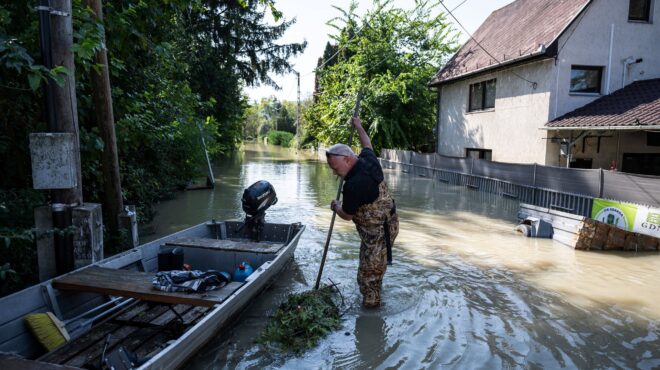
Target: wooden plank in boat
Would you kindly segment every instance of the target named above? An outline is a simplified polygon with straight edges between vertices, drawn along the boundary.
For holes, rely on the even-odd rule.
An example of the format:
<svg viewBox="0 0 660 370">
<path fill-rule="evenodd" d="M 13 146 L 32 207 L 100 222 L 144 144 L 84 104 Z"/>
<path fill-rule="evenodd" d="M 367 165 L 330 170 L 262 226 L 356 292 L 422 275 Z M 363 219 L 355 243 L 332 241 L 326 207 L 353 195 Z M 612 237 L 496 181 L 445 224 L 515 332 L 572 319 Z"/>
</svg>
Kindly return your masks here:
<svg viewBox="0 0 660 370">
<path fill-rule="evenodd" d="M 272 254 L 276 253 L 285 245 L 280 243 L 251 242 L 249 241 L 238 241 L 223 239 L 222 240 L 209 238 L 180 238 L 167 242 L 166 245 L 171 246 L 178 246 L 225 250 L 230 251 L 259 253 Z"/>
<path fill-rule="evenodd" d="M 162 332 L 167 332 L 170 339 L 175 339 L 179 336 L 171 331 L 175 328 L 168 326 L 174 321 L 179 321 L 176 316 L 169 308 L 156 317 L 145 322 L 156 326 L 143 328 L 128 325 L 124 326 L 118 331 L 113 334 L 106 349 L 106 353 L 112 352 L 116 347 L 122 346 L 131 352 L 142 343 L 149 340 L 153 337 Z M 95 364 L 101 363 L 102 347 L 82 360 L 86 361 L 80 367 L 87 368 L 93 368 Z M 176 305 L 171 307 L 186 319 L 186 313 L 194 310 L 195 306 L 185 305 Z M 71 361 L 66 364 L 75 364 Z"/>
<path fill-rule="evenodd" d="M 157 335 L 144 341 L 136 348 L 132 349 L 132 350 L 139 358 L 152 357 L 163 349 L 162 345 L 168 341 L 167 333 L 163 332 L 159 332 Z M 208 313 L 213 308 L 209 308 L 197 306 L 184 314 L 182 316 L 188 327 L 186 331 L 192 327 Z"/>
<path fill-rule="evenodd" d="M 94 346 L 102 346 L 106 335 L 115 331 L 121 327 L 107 320 L 81 336 L 58 348 L 42 356 L 38 360 L 45 362 L 63 364 L 76 356 Z M 112 316 L 120 319 L 129 320 L 141 320 L 148 315 L 151 303 L 142 302 L 133 306 L 129 306 L 126 310 Z"/>
<path fill-rule="evenodd" d="M 80 367 L 84 367 L 100 357 L 105 346 L 105 341 L 108 333 L 110 336 L 107 350 L 111 350 L 117 342 L 139 330 L 139 328 L 132 326 L 125 326 L 116 324 L 116 328 L 109 332 L 102 332 L 102 339 L 97 341 L 87 348 L 66 360 L 63 364 Z M 169 311 L 168 306 L 158 305 L 153 305 L 150 309 L 139 316 L 135 317 L 134 321 L 145 323 L 149 323 Z M 97 360 L 94 364 L 99 364 L 101 360 Z"/>
<path fill-rule="evenodd" d="M 4 370 L 81 370 L 77 367 L 59 365 L 36 361 L 24 359 L 13 355 L 4 354 L 0 354 L 0 368 Z"/>
<path fill-rule="evenodd" d="M 243 285 L 243 283 L 233 282 L 217 290 L 201 293 L 164 292 L 153 288 L 152 281 L 155 273 L 110 269 L 93 266 L 88 268 L 75 272 L 53 280 L 53 285 L 56 289 L 102 293 L 103 294 L 135 298 L 148 301 L 170 304 L 184 304 L 211 307 L 222 302 Z"/>
</svg>

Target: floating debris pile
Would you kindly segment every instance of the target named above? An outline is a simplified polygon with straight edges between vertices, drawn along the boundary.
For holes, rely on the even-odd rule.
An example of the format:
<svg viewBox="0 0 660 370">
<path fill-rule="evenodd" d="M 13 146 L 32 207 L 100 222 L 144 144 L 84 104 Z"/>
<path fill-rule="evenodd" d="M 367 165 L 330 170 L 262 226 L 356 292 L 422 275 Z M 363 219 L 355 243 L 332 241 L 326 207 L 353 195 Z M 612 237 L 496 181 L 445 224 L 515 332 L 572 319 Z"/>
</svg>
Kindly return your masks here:
<svg viewBox="0 0 660 370">
<path fill-rule="evenodd" d="M 340 308 L 335 302 L 341 294 L 335 285 L 329 285 L 318 289 L 290 295 L 286 302 L 282 303 L 275 313 L 270 322 L 259 338 L 260 343 L 274 345 L 284 352 L 300 353 L 315 346 L 321 338 L 333 331 L 340 328 Z"/>
</svg>

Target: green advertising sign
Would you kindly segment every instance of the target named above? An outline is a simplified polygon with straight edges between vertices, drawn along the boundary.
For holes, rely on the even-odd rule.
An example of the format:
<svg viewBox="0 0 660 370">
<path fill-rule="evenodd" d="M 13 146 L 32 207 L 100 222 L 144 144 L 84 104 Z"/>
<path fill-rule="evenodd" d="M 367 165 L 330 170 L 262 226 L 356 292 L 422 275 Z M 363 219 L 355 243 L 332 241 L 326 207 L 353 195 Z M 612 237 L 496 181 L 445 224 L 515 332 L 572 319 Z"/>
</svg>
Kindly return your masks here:
<svg viewBox="0 0 660 370">
<path fill-rule="evenodd" d="M 635 218 L 638 210 L 638 206 L 632 204 L 624 203 L 601 199 L 594 199 L 591 216 L 592 218 L 601 222 L 616 226 L 622 229 L 633 231 L 633 227 L 635 223 Z"/>
<path fill-rule="evenodd" d="M 591 215 L 591 218 L 626 230 L 644 234 L 660 238 L 660 209 L 601 199 L 594 199 Z"/>
</svg>

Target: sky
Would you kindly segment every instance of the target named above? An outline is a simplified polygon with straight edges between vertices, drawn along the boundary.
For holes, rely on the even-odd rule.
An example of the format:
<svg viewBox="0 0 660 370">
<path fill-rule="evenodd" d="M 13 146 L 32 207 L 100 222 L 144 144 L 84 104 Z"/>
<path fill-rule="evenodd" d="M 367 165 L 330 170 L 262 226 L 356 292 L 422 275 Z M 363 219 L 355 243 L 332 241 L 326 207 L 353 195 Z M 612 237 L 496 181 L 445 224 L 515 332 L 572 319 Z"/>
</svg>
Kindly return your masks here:
<svg viewBox="0 0 660 370">
<path fill-rule="evenodd" d="M 307 41 L 307 47 L 302 55 L 289 59 L 294 69 L 300 73 L 301 77 L 300 86 L 302 100 L 311 95 L 314 87 L 314 70 L 318 59 L 323 53 L 326 43 L 332 39 L 328 36 L 336 31 L 325 23 L 340 14 L 332 5 L 348 10 L 349 0 L 275 0 L 275 7 L 283 13 L 285 20 L 296 18 L 296 23 L 290 27 L 282 38 L 278 40 L 278 44 Z M 488 16 L 493 11 L 512 2 L 514 0 L 443 0 L 446 6 L 469 32 L 473 33 Z M 270 74 L 282 89 L 276 90 L 267 86 L 245 89 L 251 100 L 256 100 L 273 95 L 281 101 L 295 101 L 297 97 L 297 83 L 295 74 L 280 76 Z M 373 10 L 373 2 L 363 0 L 359 2 L 357 13 L 362 15 L 369 10 Z M 415 3 L 411 0 L 394 0 L 393 5 L 404 8 L 410 8 Z M 468 38 L 461 28 L 448 15 L 448 18 L 461 33 L 460 42 L 464 43 Z M 445 9 L 438 5 L 438 12 Z M 274 22 L 270 17 L 270 23 Z"/>
</svg>

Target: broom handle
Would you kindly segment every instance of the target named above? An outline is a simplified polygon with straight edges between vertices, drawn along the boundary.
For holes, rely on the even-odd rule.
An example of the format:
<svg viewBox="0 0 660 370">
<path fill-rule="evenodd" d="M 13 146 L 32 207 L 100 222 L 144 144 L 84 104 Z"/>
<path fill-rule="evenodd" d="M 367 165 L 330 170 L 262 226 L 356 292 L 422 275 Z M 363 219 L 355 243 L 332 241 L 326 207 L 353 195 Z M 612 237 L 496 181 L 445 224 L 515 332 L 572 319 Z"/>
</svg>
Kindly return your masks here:
<svg viewBox="0 0 660 370">
<path fill-rule="evenodd" d="M 324 249 L 320 266 L 315 285 L 315 289 L 318 290 L 320 285 L 320 281 L 322 276 L 323 271 L 331 238 L 335 220 L 336 218 L 336 211 L 333 210 L 333 212 L 329 229 L 324 247 Z M 363 90 L 360 88 L 357 96 L 356 103 L 354 108 L 353 117 L 358 117 L 361 103 Z M 352 126 L 352 117 L 349 121 L 349 137 L 348 146 L 350 147 L 352 143 L 354 132 L 355 131 Z M 341 192 L 343 185 L 343 179 L 344 178 L 340 177 L 339 186 L 337 191 L 336 200 L 340 200 Z"/>
</svg>

